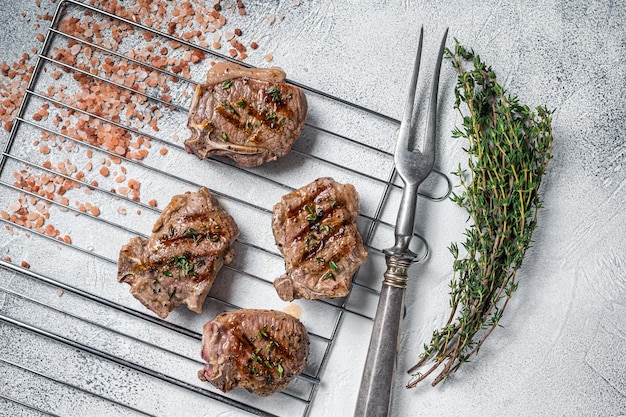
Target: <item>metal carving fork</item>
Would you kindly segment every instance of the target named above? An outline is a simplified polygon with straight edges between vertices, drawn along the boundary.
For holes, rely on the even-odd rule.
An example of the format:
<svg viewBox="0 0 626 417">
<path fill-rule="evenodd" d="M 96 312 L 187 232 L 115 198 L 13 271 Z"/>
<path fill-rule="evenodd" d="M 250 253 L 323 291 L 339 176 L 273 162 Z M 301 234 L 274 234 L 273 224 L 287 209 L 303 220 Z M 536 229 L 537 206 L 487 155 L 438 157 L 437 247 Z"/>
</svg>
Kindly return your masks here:
<svg viewBox="0 0 626 417">
<path fill-rule="evenodd" d="M 385 251 L 387 268 L 385 272 L 367 357 L 357 401 L 355 417 L 374 417 L 387 416 L 391 402 L 391 394 L 394 378 L 401 318 L 403 310 L 404 295 L 408 280 L 407 271 L 416 256 L 409 248 L 413 232 L 418 187 L 431 172 L 434 164 L 438 84 L 444 50 L 448 29 L 444 34 L 437 58 L 429 105 L 425 136 L 421 150 L 409 150 L 409 141 L 414 121 L 413 114 L 423 39 L 423 28 L 421 28 L 418 49 L 394 157 L 396 170 L 404 183 L 404 187 L 395 229 L 395 245 Z"/>
</svg>

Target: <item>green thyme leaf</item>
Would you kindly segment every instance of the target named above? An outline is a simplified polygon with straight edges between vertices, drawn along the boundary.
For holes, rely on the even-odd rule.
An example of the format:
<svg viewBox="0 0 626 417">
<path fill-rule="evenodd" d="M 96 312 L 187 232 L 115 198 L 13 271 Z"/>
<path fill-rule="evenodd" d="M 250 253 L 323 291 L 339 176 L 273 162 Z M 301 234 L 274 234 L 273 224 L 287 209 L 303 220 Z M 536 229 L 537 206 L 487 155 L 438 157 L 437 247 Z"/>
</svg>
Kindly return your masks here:
<svg viewBox="0 0 626 417">
<path fill-rule="evenodd" d="M 200 243 L 204 238 L 204 235 L 200 233 L 196 230 L 194 228 L 190 228 L 186 231 L 185 235 L 186 237 L 191 238 L 196 245 Z"/>
<path fill-rule="evenodd" d="M 331 271 L 327 272 L 321 277 L 321 281 L 325 281 L 330 279 L 335 280 L 335 276 Z"/>
<path fill-rule="evenodd" d="M 276 103 L 280 103 L 282 99 L 281 91 L 280 90 L 277 86 L 274 86 L 267 91 L 267 95 L 271 97 L 272 101 Z"/>
</svg>

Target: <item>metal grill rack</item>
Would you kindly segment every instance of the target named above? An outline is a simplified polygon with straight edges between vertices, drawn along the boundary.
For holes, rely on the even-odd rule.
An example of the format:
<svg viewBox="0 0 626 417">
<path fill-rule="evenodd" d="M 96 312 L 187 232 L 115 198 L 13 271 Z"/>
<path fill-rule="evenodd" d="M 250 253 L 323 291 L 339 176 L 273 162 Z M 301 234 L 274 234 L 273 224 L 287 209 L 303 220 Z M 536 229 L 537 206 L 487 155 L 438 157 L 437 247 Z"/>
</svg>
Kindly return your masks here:
<svg viewBox="0 0 626 417">
<path fill-rule="evenodd" d="M 72 0 L 61 1 L 52 20 L 21 108 L 0 159 L 0 210 L 19 203 L 28 211 L 47 214 L 43 227 L 3 218 L 0 240 L 5 243 L 0 272 L 0 371 L 12 375 L 11 386 L 0 389 L 0 403 L 17 410 L 48 415 L 80 414 L 101 415 L 174 415 L 159 398 L 164 390 L 190 404 L 210 404 L 212 411 L 239 409 L 257 415 L 308 416 L 320 381 L 324 380 L 327 361 L 344 317 L 349 314 L 366 321 L 373 318 L 384 262 L 381 250 L 393 240 L 393 223 L 401 189 L 394 176 L 392 142 L 399 121 L 292 81 L 306 91 L 310 110 L 305 128 L 289 156 L 257 168 L 245 169 L 220 158 L 198 161 L 181 146 L 187 134 L 185 124 L 193 90 L 206 73 L 207 65 L 192 66 L 189 78 L 143 61 L 130 51 L 149 40 L 182 45 L 176 52 L 201 51 L 217 61 L 227 57 L 165 33 Z M 284 194 L 321 176 L 330 176 L 355 185 L 362 199 L 359 226 L 371 256 L 355 276 L 352 293 L 344 299 L 296 302 L 311 338 L 311 352 L 306 371 L 282 393 L 263 399 L 238 389 L 225 395 L 195 377 L 203 364 L 199 357 L 202 324 L 220 312 L 238 308 L 286 308 L 273 291 L 272 280 L 283 272 L 283 260 L 275 247 L 269 221 L 272 206 Z M 160 212 L 173 196 L 205 185 L 214 192 L 243 230 L 235 246 L 235 261 L 221 270 L 200 316 L 180 308 L 163 321 L 146 311 L 115 278 L 118 249 L 133 236 L 147 236 Z M 73 98 L 85 77 L 95 86 L 119 91 L 122 98 L 159 122 L 157 131 L 146 121 L 113 113 L 96 113 Z M 80 122 L 119 131 L 147 153 L 141 158 L 124 155 L 85 137 Z M 167 84 L 143 88 L 120 77 L 107 77 L 101 68 L 84 66 L 86 51 L 99 62 L 162 75 Z M 92 37 L 65 31 L 68 21 L 114 22 L 132 34 L 118 42 Z M 446 199 L 450 185 L 445 175 L 437 173 L 427 186 L 431 194 L 422 196 L 435 201 Z M 106 388 L 122 375 L 135 382 L 126 395 Z M 59 399 L 73 397 L 70 403 L 32 395 L 41 383 Z M 76 48 L 75 63 L 59 56 L 56 50 Z M 425 240 L 418 236 L 418 249 L 425 257 L 428 249 Z M 131 178 L 140 183 L 140 195 L 132 195 Z M 98 175 L 100 166 L 108 166 L 109 176 Z M 47 118 L 36 116 L 42 107 L 48 110 Z M 98 368 L 84 365 L 99 357 Z M 48 180 L 33 188 L 33 178 Z M 41 347 L 24 351 L 26 345 Z M 65 129 L 61 120 L 70 120 Z M 89 403 L 90 410 L 79 409 Z M 40 192 L 49 186 L 51 193 Z"/>
</svg>

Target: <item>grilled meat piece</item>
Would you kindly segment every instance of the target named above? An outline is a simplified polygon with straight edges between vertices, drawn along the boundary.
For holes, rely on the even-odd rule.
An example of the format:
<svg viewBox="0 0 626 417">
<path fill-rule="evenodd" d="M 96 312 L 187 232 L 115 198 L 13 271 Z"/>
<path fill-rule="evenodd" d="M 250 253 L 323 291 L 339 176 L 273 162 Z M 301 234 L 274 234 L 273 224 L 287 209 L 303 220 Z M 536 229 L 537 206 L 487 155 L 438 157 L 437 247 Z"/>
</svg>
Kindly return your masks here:
<svg viewBox="0 0 626 417">
<path fill-rule="evenodd" d="M 201 356 L 208 363 L 198 374 L 199 379 L 209 382 L 222 391 L 227 392 L 237 385 L 261 396 L 267 396 L 284 389 L 290 381 L 305 370 L 309 349 L 309 339 L 304 325 L 296 318 L 284 312 L 269 310 L 244 309 L 218 315 L 215 319 L 204 325 Z"/>
<path fill-rule="evenodd" d="M 252 167 L 276 159 L 287 154 L 300 133 L 306 119 L 307 103 L 304 93 L 298 88 L 285 83 L 285 73 L 279 68 L 275 67 L 267 69 L 249 69 L 233 63 L 216 63 L 208 72 L 206 83 L 197 87 L 189 113 L 188 126 L 191 131 L 191 137 L 185 141 L 185 149 L 203 159 L 212 155 L 220 155 L 230 157 L 241 166 Z"/>
<path fill-rule="evenodd" d="M 222 265 L 231 263 L 234 252 L 230 246 L 239 235 L 239 230 L 233 218 L 220 207 L 218 201 L 206 188 L 202 187 L 198 192 L 174 196 L 154 225 L 151 236 L 147 239 L 136 237 L 121 248 L 118 261 L 118 281 L 130 284 L 130 292 L 149 309 L 162 318 L 166 318 L 171 311 L 183 303 L 192 311 L 201 313 L 203 303 Z"/>
<path fill-rule="evenodd" d="M 356 220 L 359 210 L 359 201 L 357 192 L 351 184 L 342 185 L 331 178 L 321 178 L 284 196 L 273 208 L 272 225 L 274 236 L 279 249 L 285 258 L 286 273 L 274 281 L 274 285 L 281 299 L 288 301 L 298 298 L 313 299 L 339 297 L 347 296 L 351 287 L 351 278 L 356 271 L 365 261 L 367 253 L 356 225 Z"/>
</svg>

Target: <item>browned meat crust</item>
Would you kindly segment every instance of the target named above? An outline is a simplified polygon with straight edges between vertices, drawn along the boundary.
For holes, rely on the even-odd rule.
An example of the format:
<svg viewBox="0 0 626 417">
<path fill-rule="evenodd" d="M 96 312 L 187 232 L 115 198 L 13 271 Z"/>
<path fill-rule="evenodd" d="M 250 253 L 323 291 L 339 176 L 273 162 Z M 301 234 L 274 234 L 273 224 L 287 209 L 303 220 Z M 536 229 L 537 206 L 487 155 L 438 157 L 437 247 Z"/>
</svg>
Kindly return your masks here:
<svg viewBox="0 0 626 417">
<path fill-rule="evenodd" d="M 259 310 L 249 309 L 220 314 L 213 320 L 205 324 L 204 328 L 201 355 L 207 364 L 198 374 L 199 379 L 209 382 L 222 391 L 227 392 L 237 385 L 261 396 L 267 396 L 284 389 L 294 378 L 305 370 L 309 349 L 308 335 L 304 326 L 298 319 L 286 313 L 272 310 Z"/>
<path fill-rule="evenodd" d="M 240 165 L 250 167 L 274 160 L 287 154 L 300 133 L 306 119 L 307 103 L 304 93 L 298 88 L 284 82 L 285 74 L 280 68 L 258 69 L 248 69 L 233 63 L 219 63 L 214 65 L 208 73 L 206 83 L 197 87 L 189 113 L 188 126 L 191 131 L 191 137 L 185 141 L 185 149 L 203 159 L 212 155 L 219 155 L 231 158 Z"/>
<path fill-rule="evenodd" d="M 356 225 L 356 220 L 359 210 L 359 200 L 355 188 L 350 184 L 343 185 L 330 178 L 321 178 L 284 196 L 280 202 L 274 206 L 272 220 L 273 233 L 279 249 L 285 258 L 286 273 L 275 280 L 274 285 L 281 299 L 290 301 L 296 298 L 314 299 L 347 296 L 350 290 L 352 276 L 365 261 L 367 253 Z"/>
<path fill-rule="evenodd" d="M 231 245 L 240 233 L 234 219 L 220 207 L 218 201 L 206 188 L 202 187 L 198 192 L 175 196 L 161 214 L 153 228 L 151 236 L 147 239 L 136 237 L 121 248 L 118 261 L 118 281 L 130 284 L 130 292 L 149 309 L 162 318 L 166 318 L 171 311 L 181 304 L 186 304 L 189 309 L 200 314 L 202 305 L 222 265 L 231 263 L 233 253 Z"/>
</svg>

